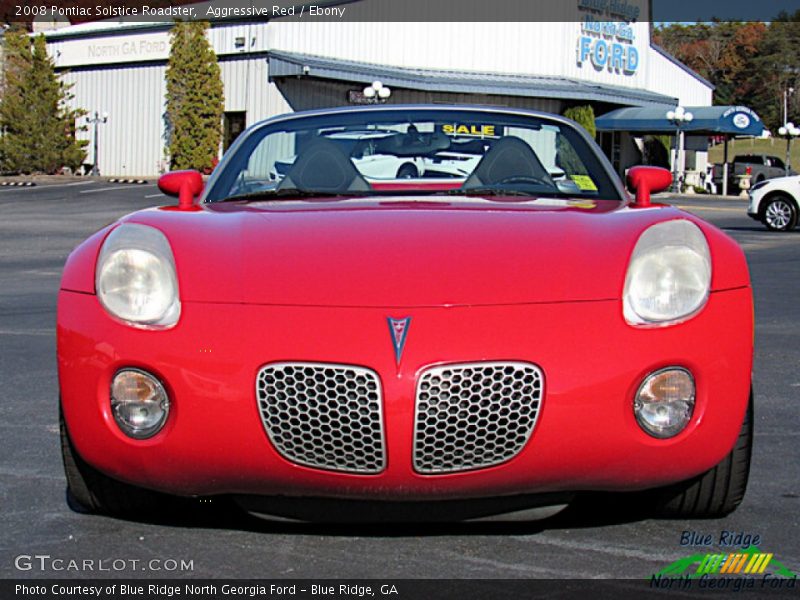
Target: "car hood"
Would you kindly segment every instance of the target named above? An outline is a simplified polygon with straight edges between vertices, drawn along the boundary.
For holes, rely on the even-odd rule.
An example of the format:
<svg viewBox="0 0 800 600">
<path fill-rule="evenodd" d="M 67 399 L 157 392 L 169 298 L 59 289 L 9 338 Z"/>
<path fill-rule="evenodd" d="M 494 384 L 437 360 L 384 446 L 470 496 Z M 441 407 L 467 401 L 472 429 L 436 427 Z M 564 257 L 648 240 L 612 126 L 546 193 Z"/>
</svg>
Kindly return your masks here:
<svg viewBox="0 0 800 600">
<path fill-rule="evenodd" d="M 785 187 L 796 185 L 800 183 L 800 176 L 793 172 L 791 175 L 779 177 L 775 177 L 764 180 L 762 185 L 757 189 L 774 188 L 787 188 Z"/>
<path fill-rule="evenodd" d="M 160 228 L 170 240 L 176 260 L 182 301 L 321 306 L 398 307 L 488 305 L 620 299 L 630 254 L 641 232 L 655 222 L 673 218 L 694 218 L 670 207 L 629 208 L 617 202 L 472 200 L 445 202 L 427 200 L 411 201 L 403 197 L 378 201 L 307 201 L 211 204 L 187 212 L 166 208 L 138 212 L 127 219 Z"/>
</svg>

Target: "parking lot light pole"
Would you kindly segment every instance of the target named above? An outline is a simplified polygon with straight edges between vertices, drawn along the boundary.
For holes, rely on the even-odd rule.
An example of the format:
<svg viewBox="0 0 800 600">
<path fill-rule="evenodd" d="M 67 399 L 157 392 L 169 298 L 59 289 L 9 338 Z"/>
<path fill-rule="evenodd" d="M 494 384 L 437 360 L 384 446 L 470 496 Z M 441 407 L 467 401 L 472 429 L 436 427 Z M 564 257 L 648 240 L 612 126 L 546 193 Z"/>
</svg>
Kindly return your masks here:
<svg viewBox="0 0 800 600">
<path fill-rule="evenodd" d="M 781 126 L 778 131 L 779 135 L 786 138 L 785 176 L 788 176 L 791 169 L 790 163 L 791 157 L 791 142 L 794 137 L 800 136 L 800 128 L 796 127 L 792 122 L 788 122 Z"/>
<path fill-rule="evenodd" d="M 673 110 L 667 112 L 666 117 L 676 128 L 676 153 L 673 164 L 673 190 L 676 194 L 681 192 L 681 183 L 684 177 L 684 132 L 681 127 L 684 123 L 689 124 L 693 119 L 693 114 L 680 105 Z"/>
<path fill-rule="evenodd" d="M 784 124 L 787 124 L 788 120 L 789 102 L 789 98 L 793 95 L 795 91 L 794 87 L 789 86 L 789 87 L 783 90 L 783 120 Z"/>
<path fill-rule="evenodd" d="M 98 166 L 98 127 L 100 123 L 106 123 L 108 119 L 108 114 L 104 111 L 101 116 L 98 111 L 95 111 L 93 117 L 87 117 L 87 123 L 94 125 L 93 138 L 93 165 L 90 174 L 93 176 L 99 176 L 100 174 Z"/>
</svg>

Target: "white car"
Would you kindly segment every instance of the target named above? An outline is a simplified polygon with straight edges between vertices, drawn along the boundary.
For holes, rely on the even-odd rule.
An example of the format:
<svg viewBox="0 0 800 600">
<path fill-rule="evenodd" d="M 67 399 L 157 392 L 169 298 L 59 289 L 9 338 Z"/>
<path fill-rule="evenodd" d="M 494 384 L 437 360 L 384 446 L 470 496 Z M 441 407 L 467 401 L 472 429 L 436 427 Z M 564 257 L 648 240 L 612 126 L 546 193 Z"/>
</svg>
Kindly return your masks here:
<svg viewBox="0 0 800 600">
<path fill-rule="evenodd" d="M 758 183 L 751 188 L 749 192 L 750 203 L 748 209 L 748 215 L 752 218 L 763 223 L 769 229 L 775 231 L 791 231 L 797 226 L 800 209 L 800 175 L 769 179 Z"/>
<path fill-rule="evenodd" d="M 466 179 L 478 163 L 485 150 L 467 152 L 449 149 L 464 146 L 463 140 L 448 138 L 442 134 L 420 133 L 406 134 L 393 130 L 376 129 L 372 130 L 350 130 L 323 132 L 324 137 L 337 143 L 348 155 L 362 176 L 369 180 L 411 179 L 422 178 Z M 276 162 L 270 176 L 273 181 L 280 181 L 297 157 L 292 156 Z"/>
</svg>

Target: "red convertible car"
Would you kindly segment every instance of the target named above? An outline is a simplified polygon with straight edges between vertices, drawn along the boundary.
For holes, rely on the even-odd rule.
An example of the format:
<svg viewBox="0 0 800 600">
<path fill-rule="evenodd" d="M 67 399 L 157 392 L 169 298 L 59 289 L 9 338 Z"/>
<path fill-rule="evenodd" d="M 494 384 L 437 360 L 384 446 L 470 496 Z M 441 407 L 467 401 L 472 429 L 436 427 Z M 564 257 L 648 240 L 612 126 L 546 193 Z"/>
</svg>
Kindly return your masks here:
<svg viewBox="0 0 800 600">
<path fill-rule="evenodd" d="M 715 227 L 676 208 L 651 203 L 649 195 L 670 185 L 670 174 L 661 168 L 635 167 L 627 175 L 630 196 L 593 140 L 576 124 L 558 116 L 513 109 L 455 106 L 371 106 L 291 114 L 253 125 L 234 143 L 206 183 L 193 171 L 167 173 L 159 182 L 161 190 L 178 198 L 177 204 L 135 212 L 99 231 L 75 249 L 65 267 L 58 300 L 57 338 L 63 453 L 70 503 L 81 510 L 114 514 L 156 512 L 166 498 L 226 496 L 254 510 L 290 515 L 305 502 L 322 502 L 332 520 L 367 506 L 426 507 L 423 517 L 465 518 L 567 501 L 579 492 L 631 492 L 651 514 L 713 518 L 733 511 L 744 496 L 751 454 L 753 309 L 748 271 L 741 248 Z M 380 154 L 422 161 L 445 151 L 479 155 L 465 177 L 364 177 L 358 160 L 331 139 L 331 131 L 382 131 Z M 275 163 L 291 165 L 277 179 Z"/>
</svg>

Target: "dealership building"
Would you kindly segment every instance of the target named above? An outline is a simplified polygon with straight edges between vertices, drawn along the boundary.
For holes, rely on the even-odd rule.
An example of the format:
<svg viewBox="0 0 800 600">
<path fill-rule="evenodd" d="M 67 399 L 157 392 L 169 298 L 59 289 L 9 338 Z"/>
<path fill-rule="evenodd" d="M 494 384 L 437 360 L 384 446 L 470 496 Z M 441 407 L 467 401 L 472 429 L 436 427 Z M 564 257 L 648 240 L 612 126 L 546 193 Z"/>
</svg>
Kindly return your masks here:
<svg viewBox="0 0 800 600">
<path fill-rule="evenodd" d="M 602 147 L 620 173 L 629 165 L 648 160 L 643 134 L 629 125 L 638 112 L 661 115 L 678 105 L 695 108 L 711 107 L 713 86 L 653 44 L 647 20 L 628 22 L 622 16 L 585 10 L 580 20 L 551 22 L 374 22 L 355 20 L 278 19 L 213 23 L 208 36 L 219 60 L 224 87 L 224 148 L 244 127 L 281 113 L 364 102 L 363 89 L 377 79 L 392 90 L 388 103 L 455 103 L 488 104 L 561 113 L 570 106 L 592 105 L 597 116 L 610 115 L 597 137 Z M 169 23 L 98 21 L 46 31 L 49 51 L 65 81 L 71 83 L 74 107 L 109 117 L 98 125 L 98 167 L 104 176 L 154 176 L 166 170 L 165 73 L 169 49 Z M 703 151 L 709 132 L 687 135 L 686 148 Z M 704 152 L 689 153 L 688 169 L 703 169 Z M 93 141 L 94 126 L 79 134 Z M 617 124 L 614 114 L 622 114 L 628 119 Z M 354 11 L 367 1 L 347 4 Z M 90 143 L 88 163 L 95 161 Z"/>
</svg>

